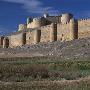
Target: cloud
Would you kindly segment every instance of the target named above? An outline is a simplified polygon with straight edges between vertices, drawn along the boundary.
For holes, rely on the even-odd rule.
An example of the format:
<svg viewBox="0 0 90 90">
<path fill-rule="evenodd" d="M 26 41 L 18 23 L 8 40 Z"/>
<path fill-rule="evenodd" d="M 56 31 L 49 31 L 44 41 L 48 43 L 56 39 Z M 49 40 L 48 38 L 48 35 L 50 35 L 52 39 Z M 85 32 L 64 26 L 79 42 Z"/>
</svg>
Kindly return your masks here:
<svg viewBox="0 0 90 90">
<path fill-rule="evenodd" d="M 25 9 L 27 12 L 32 13 L 36 13 L 41 14 L 45 12 L 52 13 L 50 14 L 57 13 L 58 13 L 58 10 L 56 10 L 52 7 L 48 6 L 44 7 L 43 5 L 44 5 L 42 1 L 40 0 L 2 0 L 8 2 L 21 4 L 23 9 Z"/>
</svg>

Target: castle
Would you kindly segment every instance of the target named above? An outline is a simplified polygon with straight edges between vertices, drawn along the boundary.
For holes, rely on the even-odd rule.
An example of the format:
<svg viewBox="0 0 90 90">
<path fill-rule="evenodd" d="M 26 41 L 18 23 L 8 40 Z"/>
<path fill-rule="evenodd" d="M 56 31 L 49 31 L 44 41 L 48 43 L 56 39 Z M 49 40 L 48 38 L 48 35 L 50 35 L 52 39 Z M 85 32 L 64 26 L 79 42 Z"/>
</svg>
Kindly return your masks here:
<svg viewBox="0 0 90 90">
<path fill-rule="evenodd" d="M 90 37 L 90 19 L 86 19 L 78 20 L 75 19 L 72 14 L 68 13 L 65 13 L 67 14 L 63 14 L 58 16 L 49 16 L 49 14 L 44 14 L 44 16 L 37 18 L 33 18 L 33 19 L 29 17 L 28 19 L 27 17 L 27 23 L 25 24 L 20 24 L 17 32 L 11 34 L 11 35 L 3 37 L 2 35 L 0 38 L 0 46 L 4 48 L 9 48 L 7 47 L 13 48 L 18 46 L 22 46 L 26 44 L 28 45 L 32 44 L 36 44 L 40 42 L 44 42 L 48 43 L 46 42 L 62 41 L 68 41 L 81 38 Z"/>
</svg>

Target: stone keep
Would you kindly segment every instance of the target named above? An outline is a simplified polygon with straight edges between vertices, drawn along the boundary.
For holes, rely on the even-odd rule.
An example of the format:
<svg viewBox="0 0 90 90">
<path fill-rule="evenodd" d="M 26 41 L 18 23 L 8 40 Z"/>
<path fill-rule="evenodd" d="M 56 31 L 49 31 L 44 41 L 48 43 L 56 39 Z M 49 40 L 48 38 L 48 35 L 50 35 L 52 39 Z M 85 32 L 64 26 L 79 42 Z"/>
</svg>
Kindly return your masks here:
<svg viewBox="0 0 90 90">
<path fill-rule="evenodd" d="M 22 46 L 26 44 L 30 45 L 31 44 L 36 44 L 40 42 L 47 42 L 62 41 L 67 41 L 71 40 L 78 39 L 78 27 L 79 29 L 79 35 L 81 39 L 82 35 L 84 36 L 87 34 L 88 31 L 90 34 L 90 20 L 82 20 L 76 21 L 78 20 L 73 19 L 73 15 L 69 13 L 65 13 L 67 14 L 63 14 L 58 16 L 49 16 L 48 14 L 44 14 L 44 16 L 37 18 L 27 18 L 27 20 L 26 24 L 21 24 L 20 23 L 18 32 L 13 33 L 11 34 L 9 39 L 5 38 L 1 38 L 1 42 L 0 40 L 1 45 L 3 45 L 3 49 L 5 46 L 5 48 L 9 46 L 13 48 L 18 46 Z M 83 33 L 87 33 L 84 35 L 83 34 Z"/>
</svg>

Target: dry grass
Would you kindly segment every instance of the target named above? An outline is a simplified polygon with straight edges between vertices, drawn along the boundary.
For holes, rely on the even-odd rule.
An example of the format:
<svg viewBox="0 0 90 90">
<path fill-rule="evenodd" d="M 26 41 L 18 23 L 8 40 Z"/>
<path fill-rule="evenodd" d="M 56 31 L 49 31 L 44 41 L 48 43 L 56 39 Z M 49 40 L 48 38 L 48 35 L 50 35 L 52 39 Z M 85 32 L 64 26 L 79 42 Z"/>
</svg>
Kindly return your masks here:
<svg viewBox="0 0 90 90">
<path fill-rule="evenodd" d="M 71 80 L 67 81 L 69 80 L 55 81 L 46 81 L 48 80 L 44 81 L 40 81 L 26 82 L 16 82 L 18 83 L 12 82 L 0 82 L 0 90 L 90 90 L 90 77 L 86 78 L 84 78 L 77 80 Z"/>
<path fill-rule="evenodd" d="M 72 61 L 64 61 L 66 60 L 60 61 L 59 59 L 45 58 L 14 58 L 10 59 L 1 59 L 0 64 L 0 90 L 90 90 L 90 61 L 84 61 L 80 60 Z M 89 78 L 84 78 L 87 77 Z"/>
</svg>

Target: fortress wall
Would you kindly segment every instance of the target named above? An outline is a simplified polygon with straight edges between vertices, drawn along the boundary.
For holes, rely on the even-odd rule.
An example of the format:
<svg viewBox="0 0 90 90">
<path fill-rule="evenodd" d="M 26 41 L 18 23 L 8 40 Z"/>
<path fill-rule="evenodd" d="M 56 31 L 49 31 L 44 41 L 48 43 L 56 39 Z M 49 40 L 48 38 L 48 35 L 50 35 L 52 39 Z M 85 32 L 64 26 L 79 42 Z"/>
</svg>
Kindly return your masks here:
<svg viewBox="0 0 90 90">
<path fill-rule="evenodd" d="M 79 32 L 78 30 L 79 36 L 78 34 L 79 38 L 81 38 L 90 37 L 90 19 L 84 19 L 82 20 L 78 20 L 78 23 L 79 27 L 78 25 Z"/>
<path fill-rule="evenodd" d="M 76 26 L 73 26 L 76 24 L 72 23 L 74 24 L 70 24 L 70 22 L 68 23 L 60 24 L 62 23 L 57 24 L 57 27 L 54 27 L 53 24 L 44 26 L 41 26 L 40 30 L 39 31 L 41 32 L 36 31 L 39 29 L 35 29 L 31 30 L 33 29 L 26 31 L 28 32 L 24 32 L 27 33 L 23 35 L 23 32 L 19 33 L 21 32 L 14 34 L 13 33 L 10 37 L 10 41 L 9 39 L 10 43 L 10 47 L 12 47 L 21 46 L 25 44 L 30 44 L 28 45 L 33 44 L 40 42 L 44 42 L 55 41 L 57 40 L 55 39 L 63 41 L 66 40 L 66 41 L 70 40 L 70 29 L 71 31 L 71 32 L 74 36 L 74 33 L 77 33 L 73 31 L 76 30 Z M 79 34 L 78 33 L 79 38 L 81 38 L 90 37 L 90 19 L 86 19 L 84 20 L 78 20 L 78 32 Z M 54 29 L 57 28 L 56 33 L 54 33 Z M 71 38 L 74 37 L 73 35 Z M 31 22 L 30 24 L 32 24 Z"/>
<path fill-rule="evenodd" d="M 57 40 L 61 40 L 61 41 L 65 40 L 69 40 L 70 28 L 70 24 L 68 23 L 66 24 L 57 24 Z"/>
<path fill-rule="evenodd" d="M 68 24 L 57 24 L 57 32 L 56 30 L 57 35 L 55 34 L 57 38 L 57 40 L 61 40 L 62 41 L 66 40 L 66 41 L 70 40 L 70 23 L 66 23 Z M 54 34 L 50 31 L 54 30 L 52 29 L 52 25 L 53 24 L 41 27 L 41 42 L 47 42 L 52 41 L 49 39 L 51 39 L 50 35 L 52 34 L 50 33 Z"/>
<path fill-rule="evenodd" d="M 30 45 L 31 44 L 35 44 L 40 42 L 41 38 L 41 30 L 35 29 L 33 30 L 29 30 L 26 34 L 26 44 Z"/>
<path fill-rule="evenodd" d="M 49 25 L 41 27 L 41 41 L 39 42 L 49 42 L 50 40 L 50 35 L 51 25 Z"/>
<path fill-rule="evenodd" d="M 26 34 L 26 44 L 30 45 L 30 44 L 34 43 L 34 30 L 29 30 Z"/>
<path fill-rule="evenodd" d="M 24 44 L 23 41 L 24 40 L 23 37 L 23 33 L 17 33 L 19 34 L 11 35 L 10 38 L 10 47 L 14 47 L 21 46 Z"/>
</svg>

